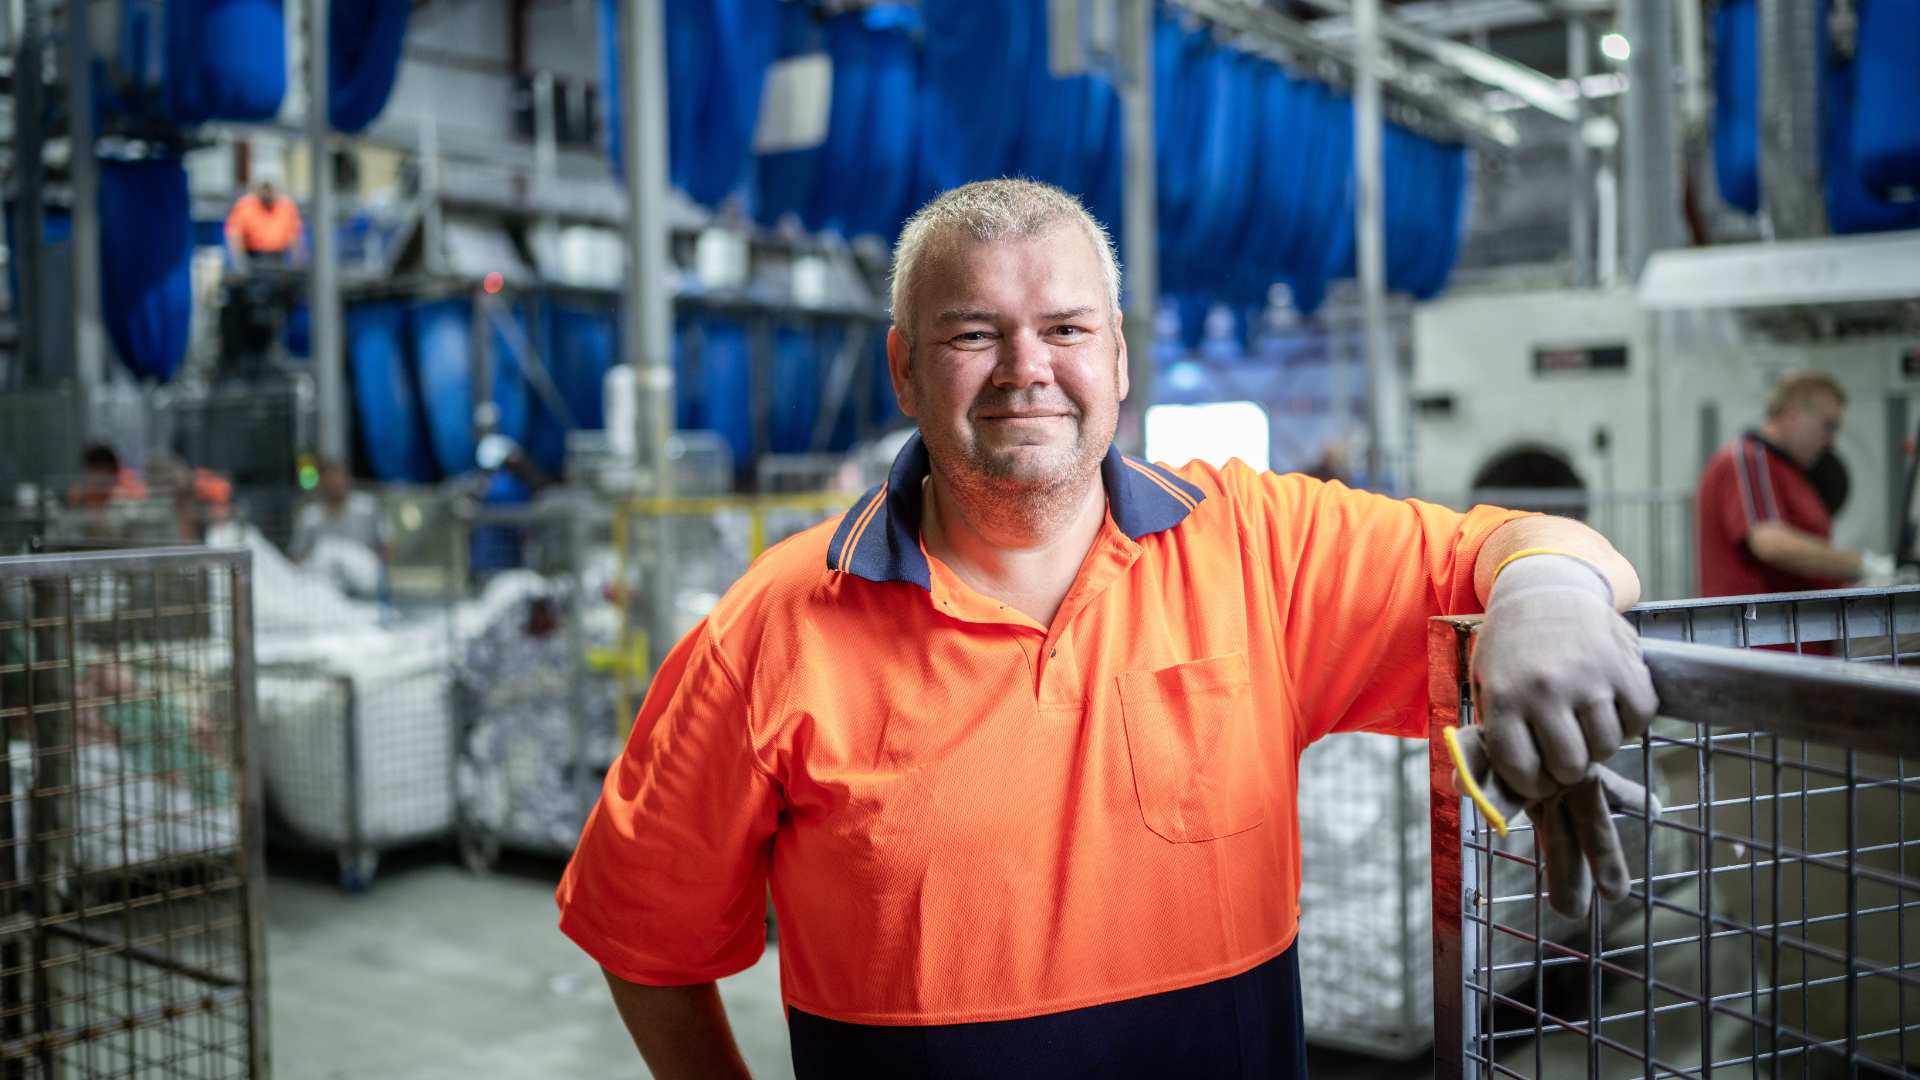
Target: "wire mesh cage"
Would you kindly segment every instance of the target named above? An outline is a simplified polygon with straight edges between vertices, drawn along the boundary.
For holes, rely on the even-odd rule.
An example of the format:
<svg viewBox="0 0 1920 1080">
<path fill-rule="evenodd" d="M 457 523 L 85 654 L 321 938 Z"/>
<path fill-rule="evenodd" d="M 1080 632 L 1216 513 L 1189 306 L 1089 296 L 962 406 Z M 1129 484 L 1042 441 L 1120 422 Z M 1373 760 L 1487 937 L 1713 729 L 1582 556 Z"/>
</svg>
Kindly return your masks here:
<svg viewBox="0 0 1920 1080">
<path fill-rule="evenodd" d="M 619 738 L 623 743 L 656 662 L 711 611 L 726 591 L 767 548 L 842 513 L 860 497 L 857 492 L 831 491 L 783 494 L 690 496 L 633 500 L 620 508 L 613 521 L 612 541 L 617 558 L 616 714 L 620 722 Z"/>
<path fill-rule="evenodd" d="M 397 597 L 387 582 L 388 565 L 373 548 L 344 542 L 331 547 L 334 558 L 320 558 L 320 547 L 304 563 L 292 560 L 250 523 L 236 523 L 214 538 L 248 548 L 253 557 L 252 595 L 259 675 L 257 690 L 262 742 L 261 768 L 269 810 L 270 840 L 276 847 L 327 852 L 338 857 L 342 887 L 356 891 L 372 886 L 382 850 L 450 836 L 453 830 L 452 735 L 447 673 L 456 613 L 445 590 Z"/>
<path fill-rule="evenodd" d="M 1584 922 L 1561 921 L 1548 910 L 1531 830 L 1521 821 L 1501 838 L 1466 800 L 1432 800 L 1436 1076 L 1441 1077 L 1920 1076 L 1920 726 L 1920 672 L 1898 670 L 1920 660 L 1920 588 L 1655 603 L 1630 611 L 1661 698 L 1661 719 L 1615 766 L 1646 777 L 1667 808 L 1652 819 L 1643 805 L 1615 815 L 1635 881 L 1627 901 L 1593 907 Z M 1436 620 L 1430 639 L 1433 790 L 1450 791 L 1451 766 L 1439 729 L 1472 720 L 1472 701 L 1464 680 L 1475 620 Z"/>
<path fill-rule="evenodd" d="M 265 1077 L 269 1074 L 265 998 L 262 817 L 254 719 L 249 557 L 245 552 L 169 549 L 0 558 L 0 702 L 8 767 L 0 773 L 0 1074 L 9 1077 Z"/>
<path fill-rule="evenodd" d="M 452 821 L 451 736 L 446 674 L 439 656 L 400 656 L 382 670 L 342 670 L 311 664 L 260 664 L 257 687 L 268 800 L 277 845 L 333 852 L 339 860 L 342 887 L 355 892 L 372 886 L 382 850 L 447 836 Z"/>
</svg>

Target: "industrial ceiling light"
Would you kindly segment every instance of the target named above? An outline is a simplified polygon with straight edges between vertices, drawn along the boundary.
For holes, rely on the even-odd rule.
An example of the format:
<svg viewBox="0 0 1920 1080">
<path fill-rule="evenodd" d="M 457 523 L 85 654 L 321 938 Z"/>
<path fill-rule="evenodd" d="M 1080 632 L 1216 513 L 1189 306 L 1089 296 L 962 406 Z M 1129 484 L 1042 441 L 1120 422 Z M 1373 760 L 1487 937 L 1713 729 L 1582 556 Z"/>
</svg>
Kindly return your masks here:
<svg viewBox="0 0 1920 1080">
<path fill-rule="evenodd" d="M 1600 48 L 1603 54 L 1615 61 L 1624 61 L 1628 59 L 1631 53 L 1631 47 L 1629 41 L 1622 35 L 1618 33 L 1610 33 L 1603 36 L 1600 41 Z"/>
</svg>

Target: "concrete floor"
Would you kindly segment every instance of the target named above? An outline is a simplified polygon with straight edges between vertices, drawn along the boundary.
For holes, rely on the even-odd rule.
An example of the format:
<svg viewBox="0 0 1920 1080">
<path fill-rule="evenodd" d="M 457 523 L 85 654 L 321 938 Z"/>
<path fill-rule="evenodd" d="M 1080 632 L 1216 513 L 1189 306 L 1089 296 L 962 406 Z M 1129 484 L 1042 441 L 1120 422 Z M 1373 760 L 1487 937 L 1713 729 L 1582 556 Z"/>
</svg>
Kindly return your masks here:
<svg viewBox="0 0 1920 1080">
<path fill-rule="evenodd" d="M 615 1012 L 595 964 L 556 929 L 552 893 L 561 868 L 554 862 L 510 858 L 499 872 L 478 878 L 458 866 L 449 853 L 429 849 L 388 856 L 374 890 L 352 897 L 337 890 L 332 861 L 274 856 L 268 892 L 271 1024 L 275 1075 L 280 1080 L 527 1080 L 534 1077 L 632 1080 L 649 1076 Z M 760 964 L 720 985 L 743 1054 L 758 1080 L 793 1077 L 779 997 L 776 950 L 771 947 Z M 1314 1080 L 1422 1080 L 1431 1076 L 1429 1064 L 1397 1065 L 1315 1049 L 1311 1057 Z"/>
</svg>

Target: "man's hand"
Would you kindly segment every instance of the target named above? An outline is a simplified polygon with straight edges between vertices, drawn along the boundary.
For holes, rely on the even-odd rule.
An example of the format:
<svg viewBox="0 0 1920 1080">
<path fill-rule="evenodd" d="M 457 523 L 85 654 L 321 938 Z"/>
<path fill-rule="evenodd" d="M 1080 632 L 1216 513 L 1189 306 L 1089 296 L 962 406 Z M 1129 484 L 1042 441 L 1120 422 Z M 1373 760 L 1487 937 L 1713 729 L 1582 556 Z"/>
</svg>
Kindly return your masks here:
<svg viewBox="0 0 1920 1080">
<path fill-rule="evenodd" d="M 1648 727 L 1658 702 L 1633 629 L 1613 611 L 1611 585 L 1583 560 L 1561 555 L 1531 555 L 1508 564 L 1493 587 L 1471 660 L 1470 675 L 1480 722 L 1487 727 L 1488 748 L 1503 779 L 1520 795 L 1537 802 L 1589 777 L 1589 768 L 1610 758 L 1625 739 L 1638 737 Z"/>
<path fill-rule="evenodd" d="M 1597 879 L 1602 895 L 1613 902 L 1626 897 L 1630 880 L 1610 810 L 1630 805 L 1653 805 L 1644 789 L 1603 767 L 1625 740 L 1644 734 L 1659 703 L 1632 628 L 1615 613 L 1612 583 L 1591 564 L 1568 555 L 1543 554 L 1520 557 L 1501 570 L 1489 593 L 1486 620 L 1476 641 L 1469 671 L 1478 717 L 1469 771 L 1485 768 L 1492 788 L 1507 802 L 1525 802 L 1537 829 L 1536 847 L 1547 867 L 1550 899 L 1556 912 L 1575 918 L 1585 915 L 1591 886 Z"/>
</svg>

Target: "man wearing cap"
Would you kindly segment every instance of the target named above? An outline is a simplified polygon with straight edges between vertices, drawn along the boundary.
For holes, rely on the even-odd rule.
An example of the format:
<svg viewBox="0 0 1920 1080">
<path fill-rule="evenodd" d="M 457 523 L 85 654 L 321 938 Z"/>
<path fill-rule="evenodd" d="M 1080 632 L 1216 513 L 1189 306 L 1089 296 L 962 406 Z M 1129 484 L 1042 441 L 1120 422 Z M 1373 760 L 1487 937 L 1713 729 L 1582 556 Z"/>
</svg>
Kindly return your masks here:
<svg viewBox="0 0 1920 1080">
<path fill-rule="evenodd" d="M 971 184 L 936 197 L 907 224 L 897 247 L 888 363 L 902 408 L 919 422 L 888 477 L 845 514 L 769 550 L 663 662 L 560 888 L 561 928 L 601 963 L 627 1026 L 656 1078 L 746 1077 L 713 983 L 761 957 L 768 886 L 780 922 L 782 985 L 797 1075 L 804 1078 L 1300 1077 L 1305 1066 L 1295 939 L 1300 865 L 1295 792 L 1300 751 L 1334 730 L 1426 736 L 1425 622 L 1433 615 L 1488 610 L 1473 669 L 1484 723 L 1463 738 L 1466 765 L 1495 800 L 1544 822 L 1555 906 L 1584 912 L 1594 885 L 1615 900 L 1629 887 L 1608 805 L 1642 807 L 1644 793 L 1599 764 L 1649 723 L 1655 696 L 1622 610 L 1640 591 L 1631 566 L 1580 523 L 1482 507 L 1465 514 L 1242 466 L 1157 465 L 1119 455 L 1111 441 L 1128 385 L 1115 260 L 1106 234 L 1070 195 L 1027 180 Z"/>
</svg>

